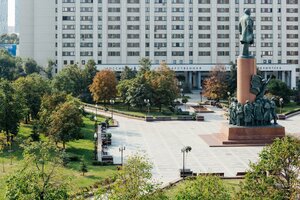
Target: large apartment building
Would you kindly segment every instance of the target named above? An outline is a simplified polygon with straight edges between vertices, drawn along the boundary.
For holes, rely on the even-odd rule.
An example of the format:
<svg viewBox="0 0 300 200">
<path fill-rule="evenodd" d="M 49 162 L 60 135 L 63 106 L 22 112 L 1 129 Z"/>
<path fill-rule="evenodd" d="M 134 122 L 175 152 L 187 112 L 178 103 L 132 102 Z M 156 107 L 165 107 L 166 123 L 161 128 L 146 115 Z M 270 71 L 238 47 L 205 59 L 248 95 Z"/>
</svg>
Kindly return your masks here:
<svg viewBox="0 0 300 200">
<path fill-rule="evenodd" d="M 8 33 L 8 0 L 0 0 L 0 35 Z"/>
<path fill-rule="evenodd" d="M 238 24 L 245 8 L 250 8 L 255 22 L 255 45 L 251 47 L 251 51 L 256 57 L 259 69 L 264 72 L 265 77 L 273 75 L 288 83 L 290 87 L 294 88 L 299 77 L 300 44 L 299 29 L 300 24 L 299 15 L 300 4 L 298 0 L 50 0 L 21 0 L 20 29 L 20 55 L 24 57 L 31 57 L 44 66 L 48 59 L 56 61 L 58 71 L 65 65 L 72 64 L 84 65 L 90 59 L 94 59 L 99 69 L 110 68 L 116 71 L 121 71 L 126 66 L 137 67 L 139 59 L 143 57 L 149 57 L 155 66 L 161 62 L 165 62 L 178 73 L 185 75 L 191 86 L 200 88 L 203 77 L 207 76 L 211 68 L 217 64 L 226 66 L 229 70 L 229 63 L 235 61 L 241 50 L 239 39 Z"/>
</svg>

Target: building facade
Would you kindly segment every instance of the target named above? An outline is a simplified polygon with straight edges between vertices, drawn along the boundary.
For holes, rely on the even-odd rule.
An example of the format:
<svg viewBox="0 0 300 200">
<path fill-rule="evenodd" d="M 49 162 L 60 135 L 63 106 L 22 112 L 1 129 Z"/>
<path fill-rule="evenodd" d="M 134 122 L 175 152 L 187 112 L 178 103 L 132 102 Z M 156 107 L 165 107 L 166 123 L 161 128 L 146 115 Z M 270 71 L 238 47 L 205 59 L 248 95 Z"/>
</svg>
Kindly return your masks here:
<svg viewBox="0 0 300 200">
<path fill-rule="evenodd" d="M 0 0 L 0 35 L 8 33 L 8 0 Z"/>
<path fill-rule="evenodd" d="M 208 72 L 215 65 L 226 65 L 235 61 L 241 50 L 239 42 L 238 22 L 245 8 L 250 8 L 255 22 L 255 44 L 250 49 L 252 54 L 256 56 L 258 66 L 272 66 L 273 71 L 265 70 L 267 76 L 274 75 L 285 81 L 289 80 L 291 88 L 296 87 L 296 82 L 299 78 L 299 45 L 300 41 L 299 32 L 299 13 L 300 5 L 298 0 L 162 0 L 58 0 L 54 1 L 44 0 L 22 0 L 21 4 L 20 33 L 20 55 L 36 59 L 38 63 L 45 65 L 48 59 L 56 60 L 57 70 L 68 64 L 75 64 L 84 65 L 89 59 L 93 59 L 98 64 L 98 68 L 118 66 L 120 70 L 126 65 L 137 66 L 140 57 L 149 57 L 154 65 L 165 62 L 178 73 L 184 73 L 193 86 L 197 86 L 200 79 L 199 74 Z"/>
<path fill-rule="evenodd" d="M 20 4 L 21 0 L 15 0 L 15 26 L 14 31 L 15 33 L 19 33 L 20 29 L 19 31 L 20 16 L 21 9 Z"/>
</svg>

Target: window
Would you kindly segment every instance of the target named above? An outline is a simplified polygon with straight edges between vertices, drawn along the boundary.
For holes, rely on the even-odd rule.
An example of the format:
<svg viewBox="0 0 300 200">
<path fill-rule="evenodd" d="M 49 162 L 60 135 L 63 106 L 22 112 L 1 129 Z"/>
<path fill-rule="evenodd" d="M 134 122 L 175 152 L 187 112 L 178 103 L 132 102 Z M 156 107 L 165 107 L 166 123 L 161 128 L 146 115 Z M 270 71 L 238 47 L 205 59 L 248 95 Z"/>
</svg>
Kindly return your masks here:
<svg viewBox="0 0 300 200">
<path fill-rule="evenodd" d="M 108 54 L 108 56 L 120 56 L 120 52 L 118 50 L 117 52 L 113 51 L 109 51 Z"/>
<path fill-rule="evenodd" d="M 198 54 L 198 56 L 210 56 L 210 51 L 199 51 Z"/>
<path fill-rule="evenodd" d="M 127 51 L 127 56 L 139 56 L 140 54 L 140 52 L 138 51 L 129 51 L 128 53 Z"/>
<path fill-rule="evenodd" d="M 264 4 L 272 4 L 273 2 L 273 0 L 261 0 L 261 3 Z"/>
<path fill-rule="evenodd" d="M 219 51 L 217 52 L 218 56 L 229 56 L 229 51 Z"/>
</svg>

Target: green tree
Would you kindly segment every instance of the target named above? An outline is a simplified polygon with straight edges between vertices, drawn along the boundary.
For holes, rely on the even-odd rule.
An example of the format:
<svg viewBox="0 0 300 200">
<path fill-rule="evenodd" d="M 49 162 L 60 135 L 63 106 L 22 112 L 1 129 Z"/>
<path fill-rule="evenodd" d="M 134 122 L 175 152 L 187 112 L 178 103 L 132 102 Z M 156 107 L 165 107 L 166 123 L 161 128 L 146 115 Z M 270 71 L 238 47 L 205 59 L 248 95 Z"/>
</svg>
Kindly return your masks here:
<svg viewBox="0 0 300 200">
<path fill-rule="evenodd" d="M 6 80 L 0 79 L 0 132 L 4 132 L 7 138 L 7 143 L 8 141 L 13 138 L 10 138 L 10 134 L 17 135 L 19 128 L 20 120 L 21 120 L 23 116 L 24 104 L 24 100 L 23 100 L 21 95 L 17 93 L 10 82 Z"/>
<path fill-rule="evenodd" d="M 9 176 L 6 182 L 7 189 L 6 194 L 6 199 L 11 200 L 43 200 L 52 199 L 62 200 L 70 198 L 68 194 L 69 190 L 68 184 L 66 176 L 60 173 L 62 164 L 62 154 L 53 144 L 40 142 L 35 142 L 29 143 L 24 147 L 24 163 L 21 168 Z"/>
<path fill-rule="evenodd" d="M 226 72 L 224 66 L 217 66 L 215 67 L 214 67 L 210 73 L 210 74 L 209 78 L 205 79 L 204 82 L 204 93 L 203 95 L 210 99 L 218 100 L 227 98 L 228 85 Z"/>
<path fill-rule="evenodd" d="M 220 178 L 215 176 L 199 176 L 194 180 L 186 180 L 186 182 L 179 189 L 176 195 L 176 199 L 179 200 L 212 200 L 210 199 L 219 200 L 228 200 L 230 199 L 230 195 L 228 191 L 228 187 L 227 189 L 224 184 Z"/>
<path fill-rule="evenodd" d="M 20 93 L 25 101 L 26 109 L 26 122 L 30 120 L 31 119 L 37 119 L 37 116 L 40 109 L 42 96 L 50 92 L 50 86 L 48 81 L 39 75 L 37 74 L 32 74 L 30 75 L 25 77 L 21 77 L 14 82 L 13 85 L 17 92 Z"/>
<path fill-rule="evenodd" d="M 110 70 L 103 70 L 99 72 L 98 72 L 95 77 L 94 76 L 93 82 L 89 87 L 93 97 L 93 100 L 96 102 L 100 102 L 102 101 L 107 102 L 111 99 L 115 98 L 117 93 L 117 88 L 116 90 L 117 84 L 117 82 L 116 77 L 114 72 Z"/>
<path fill-rule="evenodd" d="M 241 186 L 241 189 L 237 196 L 238 199 L 255 199 L 262 200 L 283 199 L 281 200 L 295 199 L 295 200 L 299 198 L 300 190 L 300 176 L 299 178 L 300 170 L 300 142 L 298 139 L 291 137 L 287 137 L 280 139 L 276 139 L 273 144 L 264 148 L 259 155 L 259 162 L 250 164 L 250 169 L 245 176 L 245 180 Z"/>
<path fill-rule="evenodd" d="M 69 95 L 63 92 L 54 92 L 56 93 L 49 94 L 45 94 L 42 98 L 41 102 L 41 106 L 40 110 L 38 114 L 39 118 L 39 130 L 42 132 L 47 134 L 47 130 L 50 125 L 51 121 L 51 119 L 50 117 L 52 114 L 60 104 L 62 104 L 68 101 L 73 101 L 74 99 Z"/>
<path fill-rule="evenodd" d="M 231 94 L 235 94 L 237 90 L 237 67 L 235 63 L 231 62 L 230 73 L 228 81 L 228 90 Z"/>
<path fill-rule="evenodd" d="M 150 84 L 147 80 L 144 75 L 139 74 L 137 77 L 131 80 L 130 81 L 128 90 L 126 94 L 126 103 L 133 107 L 139 108 L 141 110 L 145 104 L 144 101 L 144 99 L 152 99 L 152 95 L 153 93 L 152 88 Z"/>
<path fill-rule="evenodd" d="M 4 34 L 0 36 L 0 43 L 3 44 L 19 44 L 19 38 L 17 34 L 13 33 L 11 34 Z"/>
<path fill-rule="evenodd" d="M 85 66 L 82 72 L 83 74 L 84 87 L 82 96 L 79 98 L 86 102 L 92 102 L 92 98 L 91 94 L 89 90 L 89 86 L 93 83 L 93 79 L 96 75 L 98 71 L 97 72 L 96 66 L 96 62 L 95 64 L 94 60 L 89 60 Z"/>
<path fill-rule="evenodd" d="M 85 164 L 85 160 L 83 156 L 80 164 L 80 170 L 78 170 L 82 173 L 83 177 L 85 174 L 86 172 L 87 174 L 88 170 L 86 163 Z"/>
<path fill-rule="evenodd" d="M 151 61 L 149 58 L 145 57 L 143 59 L 142 57 L 139 61 L 140 67 L 139 73 L 144 74 L 146 72 L 151 70 L 151 64 L 152 66 Z"/>
<path fill-rule="evenodd" d="M 0 50 L 0 78 L 6 79 L 8 80 L 12 80 L 16 79 L 19 75 L 17 70 L 15 58 L 8 54 L 8 52 L 4 50 Z"/>
<path fill-rule="evenodd" d="M 219 177 L 213 176 L 199 176 L 194 180 L 187 180 L 184 184 L 179 190 L 176 195 L 176 199 L 179 200 L 213 200 L 211 199 L 218 200 L 228 200 L 230 199 L 230 195 L 228 191 L 228 188 L 225 187 L 222 181 Z"/>
<path fill-rule="evenodd" d="M 127 66 L 126 65 L 124 69 L 121 73 L 121 81 L 123 80 L 127 80 L 132 79 L 136 77 L 136 72 L 137 71 L 133 70 Z"/>
<path fill-rule="evenodd" d="M 55 65 L 55 62 L 51 60 L 48 60 L 46 68 L 43 69 L 44 73 L 45 71 L 46 76 L 48 79 L 52 79 L 53 75 L 53 69 Z"/>
<path fill-rule="evenodd" d="M 124 103 L 128 103 L 126 101 L 127 96 L 127 92 L 129 89 L 131 85 L 132 81 L 132 78 L 131 80 L 125 79 L 123 80 L 122 80 L 118 83 L 117 88 L 118 94 L 121 98 L 121 99 Z"/>
<path fill-rule="evenodd" d="M 81 97 L 83 93 L 85 88 L 84 87 L 84 80 L 82 70 L 76 65 L 69 65 L 62 69 L 54 78 L 52 82 L 53 88 L 57 91 L 63 91 L 69 94 L 71 94 L 75 97 Z"/>
<path fill-rule="evenodd" d="M 39 73 L 41 69 L 40 66 L 39 67 L 35 60 L 28 58 L 29 59 L 25 59 L 23 62 L 23 69 L 24 71 L 27 75 L 35 73 Z"/>
<path fill-rule="evenodd" d="M 159 107 L 160 111 L 163 105 L 166 106 L 172 106 L 174 101 L 179 95 L 178 81 L 177 80 L 175 74 L 175 72 L 171 70 L 170 69 L 167 65 L 163 63 L 156 71 L 152 73 L 154 75 L 150 76 L 145 76 L 148 78 L 148 82 L 151 82 L 151 85 L 153 93 L 153 99 L 152 101 L 154 105 Z M 148 74 L 150 73 L 146 73 L 146 75 Z"/>
<path fill-rule="evenodd" d="M 81 111 L 79 109 L 79 105 L 74 102 L 70 101 L 68 101 L 58 106 L 55 111 L 51 114 L 50 119 L 50 125 L 48 129 L 48 135 L 57 143 L 61 141 L 63 145 L 63 149 L 65 149 L 65 144 L 70 141 L 77 139 L 79 139 L 80 133 L 80 129 L 83 124 Z"/>
<path fill-rule="evenodd" d="M 157 199 L 157 200 L 161 199 L 165 199 L 164 195 L 160 194 L 155 194 L 159 187 L 158 183 L 152 181 L 152 165 L 149 161 L 145 156 L 136 155 L 129 157 L 127 161 L 122 168 L 118 173 L 115 182 L 109 190 L 110 191 L 100 191 L 100 195 L 103 195 L 103 193 L 108 194 L 110 200 L 130 200 L 134 199 L 136 200 Z"/>
<path fill-rule="evenodd" d="M 272 95 L 277 97 L 278 99 L 283 98 L 283 99 L 285 103 L 289 103 L 290 101 L 290 97 L 292 94 L 293 93 L 291 89 L 285 83 L 280 80 L 276 79 L 271 79 L 267 87 L 268 92 Z"/>
</svg>

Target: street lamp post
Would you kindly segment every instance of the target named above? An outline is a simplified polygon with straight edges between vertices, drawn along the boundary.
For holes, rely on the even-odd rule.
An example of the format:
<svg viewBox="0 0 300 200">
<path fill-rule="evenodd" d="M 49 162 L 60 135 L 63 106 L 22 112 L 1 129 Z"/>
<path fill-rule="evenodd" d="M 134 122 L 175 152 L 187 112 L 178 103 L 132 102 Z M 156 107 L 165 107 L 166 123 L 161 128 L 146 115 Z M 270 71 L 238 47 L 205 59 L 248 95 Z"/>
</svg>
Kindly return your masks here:
<svg viewBox="0 0 300 200">
<path fill-rule="evenodd" d="M 147 115 L 149 115 L 150 109 L 150 100 L 148 99 L 144 99 L 144 103 L 146 104 L 147 108 Z"/>
<path fill-rule="evenodd" d="M 97 132 L 97 123 L 98 125 L 97 120 L 97 112 L 98 106 L 96 103 L 95 107 L 95 111 L 96 110 L 94 118 L 95 123 L 94 127 L 95 125 L 95 132 Z"/>
<path fill-rule="evenodd" d="M 202 102 L 202 89 L 203 89 L 201 85 L 200 87 L 200 102 Z"/>
<path fill-rule="evenodd" d="M 115 102 L 116 101 L 112 99 L 111 98 L 110 103 L 112 106 L 111 105 L 111 110 L 112 112 L 111 113 L 111 117 L 113 121 L 113 106 Z"/>
<path fill-rule="evenodd" d="M 279 99 L 280 109 L 280 114 L 282 114 L 283 100 L 283 98 L 281 98 Z"/>
<path fill-rule="evenodd" d="M 228 108 L 230 105 L 230 97 L 231 93 L 229 91 L 227 92 L 228 98 Z"/>
<path fill-rule="evenodd" d="M 95 150 L 94 155 L 95 156 L 94 159 L 97 160 L 97 149 L 98 149 L 97 145 L 98 135 L 96 131 L 94 134 L 95 145 L 94 149 L 95 148 L 94 152 Z"/>
<path fill-rule="evenodd" d="M 183 154 L 183 166 L 182 175 L 184 179 L 185 176 L 185 154 L 191 151 L 192 149 L 190 146 L 186 146 L 182 148 L 181 151 Z"/>
<path fill-rule="evenodd" d="M 123 166 L 123 153 L 125 149 L 125 146 L 121 146 L 120 148 L 119 146 L 119 152 L 121 152 L 121 166 Z"/>
</svg>

